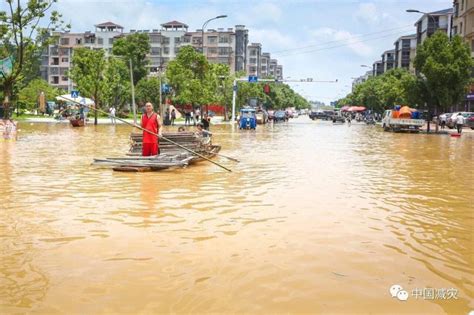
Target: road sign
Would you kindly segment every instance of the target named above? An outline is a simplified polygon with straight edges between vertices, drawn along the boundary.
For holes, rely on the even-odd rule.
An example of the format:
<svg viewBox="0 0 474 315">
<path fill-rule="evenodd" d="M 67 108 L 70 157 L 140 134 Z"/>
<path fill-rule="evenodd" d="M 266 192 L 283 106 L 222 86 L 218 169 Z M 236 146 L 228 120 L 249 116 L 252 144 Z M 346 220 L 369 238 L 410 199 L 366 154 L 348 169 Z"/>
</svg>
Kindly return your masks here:
<svg viewBox="0 0 474 315">
<path fill-rule="evenodd" d="M 258 81 L 258 77 L 256 76 L 249 76 L 248 78 L 248 82 L 253 83 L 257 83 Z"/>
<path fill-rule="evenodd" d="M 164 84 L 164 82 L 161 86 L 162 93 L 169 93 L 170 91 L 170 86 L 168 84 Z"/>
<path fill-rule="evenodd" d="M 79 97 L 79 91 L 75 90 L 71 91 L 71 98 L 75 98 L 74 99 Z"/>
</svg>

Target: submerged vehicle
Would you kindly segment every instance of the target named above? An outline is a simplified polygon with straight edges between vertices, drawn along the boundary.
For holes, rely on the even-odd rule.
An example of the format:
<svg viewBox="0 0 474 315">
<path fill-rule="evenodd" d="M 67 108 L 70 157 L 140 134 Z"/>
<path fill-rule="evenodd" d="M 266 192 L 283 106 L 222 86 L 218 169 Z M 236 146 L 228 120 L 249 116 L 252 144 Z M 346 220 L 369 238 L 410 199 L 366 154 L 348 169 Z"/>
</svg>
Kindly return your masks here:
<svg viewBox="0 0 474 315">
<path fill-rule="evenodd" d="M 289 120 L 288 119 L 287 115 L 286 115 L 285 111 L 279 110 L 274 113 L 274 119 L 273 117 L 274 122 L 285 121 Z"/>
<path fill-rule="evenodd" d="M 239 127 L 239 129 L 256 129 L 257 122 L 256 111 L 254 108 L 242 108 L 240 112 Z"/>
</svg>

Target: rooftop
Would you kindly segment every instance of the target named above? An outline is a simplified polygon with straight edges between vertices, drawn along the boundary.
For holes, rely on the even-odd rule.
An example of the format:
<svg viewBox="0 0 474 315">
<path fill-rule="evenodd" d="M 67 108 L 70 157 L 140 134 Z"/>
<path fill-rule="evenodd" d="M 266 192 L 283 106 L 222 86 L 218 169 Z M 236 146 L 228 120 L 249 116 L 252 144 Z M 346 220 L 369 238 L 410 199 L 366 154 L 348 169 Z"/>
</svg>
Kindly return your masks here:
<svg viewBox="0 0 474 315">
<path fill-rule="evenodd" d="M 174 20 L 169 22 L 161 24 L 162 27 L 167 28 L 171 28 L 175 27 L 180 28 L 188 28 L 188 25 L 184 23 Z"/>
<path fill-rule="evenodd" d="M 95 25 L 95 27 L 100 27 L 98 28 L 107 27 L 114 27 L 118 28 L 123 29 L 123 27 L 119 25 L 109 21 L 108 22 L 102 23 Z"/>
</svg>

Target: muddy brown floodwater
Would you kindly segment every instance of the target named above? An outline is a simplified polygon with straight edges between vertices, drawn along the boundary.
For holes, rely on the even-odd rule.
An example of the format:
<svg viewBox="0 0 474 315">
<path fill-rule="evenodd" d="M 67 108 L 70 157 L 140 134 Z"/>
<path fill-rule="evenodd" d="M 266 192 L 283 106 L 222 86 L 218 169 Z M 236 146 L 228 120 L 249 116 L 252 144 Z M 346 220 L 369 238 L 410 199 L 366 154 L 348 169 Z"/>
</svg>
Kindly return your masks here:
<svg viewBox="0 0 474 315">
<path fill-rule="evenodd" d="M 216 160 L 234 169 L 230 174 L 207 162 L 185 169 L 152 173 L 120 173 L 89 166 L 94 157 L 121 156 L 127 151 L 130 128 L 125 126 L 89 126 L 75 129 L 65 124 L 22 124 L 19 141 L 0 143 L 0 313 L 88 314 L 188 312 L 251 313 L 384 313 L 465 314 L 474 308 L 473 200 L 474 138 L 472 134 L 458 139 L 445 136 L 383 133 L 380 127 L 360 125 L 333 125 L 301 117 L 284 124 L 261 127 L 255 132 L 232 130 L 231 126 L 212 126 L 216 142 L 223 146 L 222 154 L 239 158 L 239 165 L 222 158 Z M 451 296 L 417 297 L 411 294 L 418 289 L 451 290 Z M 388 289 L 396 283 L 410 294 L 407 302 L 392 298 Z"/>
</svg>

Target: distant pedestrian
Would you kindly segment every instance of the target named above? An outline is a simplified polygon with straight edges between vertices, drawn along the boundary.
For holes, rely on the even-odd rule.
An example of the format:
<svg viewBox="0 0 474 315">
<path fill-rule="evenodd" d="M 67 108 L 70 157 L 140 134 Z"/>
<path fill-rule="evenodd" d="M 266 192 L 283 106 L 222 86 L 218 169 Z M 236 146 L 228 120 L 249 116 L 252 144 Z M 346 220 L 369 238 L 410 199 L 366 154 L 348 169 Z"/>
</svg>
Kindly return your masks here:
<svg viewBox="0 0 474 315">
<path fill-rule="evenodd" d="M 116 114 L 116 110 L 114 106 L 112 106 L 109 110 L 109 114 L 110 114 L 109 116 L 111 120 L 111 122 L 114 126 L 116 124 L 116 120 L 115 116 Z"/>
<path fill-rule="evenodd" d="M 171 124 L 170 117 L 170 112 L 168 107 L 165 112 L 163 124 L 166 126 L 170 125 Z"/>
<path fill-rule="evenodd" d="M 440 123 L 441 129 L 445 129 L 446 124 L 447 120 L 447 116 L 446 114 L 442 114 L 441 116 L 440 114 Z"/>
<path fill-rule="evenodd" d="M 191 123 L 191 112 L 189 110 L 185 110 L 185 126 L 189 126 Z"/>
<path fill-rule="evenodd" d="M 200 109 L 198 108 L 196 108 L 194 112 L 194 120 L 195 118 L 194 125 L 195 125 L 199 122 L 200 114 L 201 116 Z"/>
<path fill-rule="evenodd" d="M 207 116 L 207 114 L 203 114 L 203 116 L 201 122 L 202 126 L 204 130 L 209 131 L 210 122 Z"/>
<path fill-rule="evenodd" d="M 456 127 L 459 134 L 463 133 L 462 132 L 462 129 L 465 121 L 464 116 L 460 113 L 459 113 L 456 118 Z"/>
<path fill-rule="evenodd" d="M 171 114 L 171 124 L 173 127 L 176 117 L 176 113 L 175 109 L 172 109 Z"/>
</svg>

